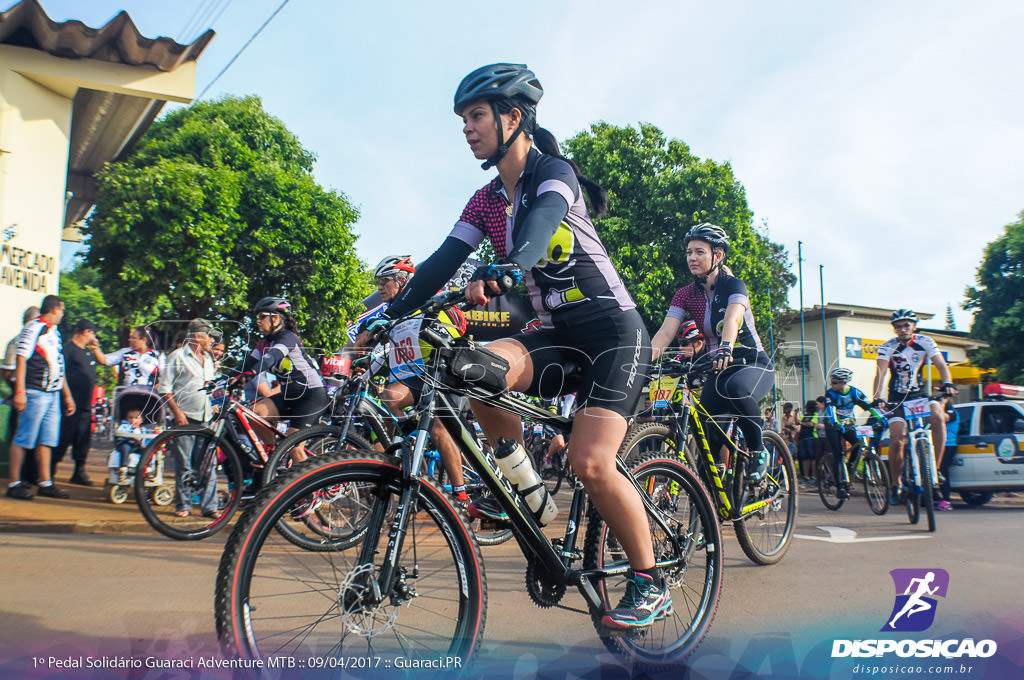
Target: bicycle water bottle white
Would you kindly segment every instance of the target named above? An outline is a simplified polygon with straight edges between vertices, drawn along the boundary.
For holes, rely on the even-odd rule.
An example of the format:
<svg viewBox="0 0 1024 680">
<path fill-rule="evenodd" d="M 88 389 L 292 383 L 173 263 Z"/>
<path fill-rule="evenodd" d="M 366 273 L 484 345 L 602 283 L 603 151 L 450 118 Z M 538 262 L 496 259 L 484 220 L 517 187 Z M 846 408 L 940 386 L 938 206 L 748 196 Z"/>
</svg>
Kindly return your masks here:
<svg viewBox="0 0 1024 680">
<path fill-rule="evenodd" d="M 557 516 L 558 510 L 545 484 L 535 470 L 523 446 L 516 439 L 500 438 L 494 456 L 504 476 L 512 483 L 523 498 L 540 525 L 546 525 Z"/>
</svg>

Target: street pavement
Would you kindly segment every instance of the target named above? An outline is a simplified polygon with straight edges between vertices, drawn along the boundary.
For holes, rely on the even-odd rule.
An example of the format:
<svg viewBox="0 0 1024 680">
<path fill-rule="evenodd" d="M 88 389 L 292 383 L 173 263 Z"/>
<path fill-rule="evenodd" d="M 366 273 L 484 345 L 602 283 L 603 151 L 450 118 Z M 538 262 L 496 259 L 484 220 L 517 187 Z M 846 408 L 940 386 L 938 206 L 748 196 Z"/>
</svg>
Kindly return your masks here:
<svg viewBox="0 0 1024 680">
<path fill-rule="evenodd" d="M 758 568 L 743 555 L 729 528 L 725 532 L 725 578 L 717 616 L 707 640 L 691 658 L 690 678 L 854 678 L 855 659 L 830 659 L 832 640 L 886 637 L 878 632 L 891 612 L 895 592 L 889 571 L 898 568 L 939 568 L 949 572 L 949 592 L 939 605 L 933 629 L 913 636 L 994 638 L 1000 645 L 997 657 L 983 661 L 969 678 L 1024 677 L 1024 620 L 1020 584 L 1024 579 L 1020 542 L 1024 497 L 1001 495 L 983 509 L 958 504 L 955 511 L 939 514 L 936 534 L 908 524 L 903 508 L 893 508 L 886 516 L 874 517 L 859 494 L 838 512 L 825 511 L 815 492 L 802 490 L 799 522 L 790 550 L 778 565 Z M 0 678 L 45 677 L 121 678 L 226 677 L 218 674 L 151 669 L 63 672 L 48 658 L 180 659 L 219 656 L 213 620 L 213 593 L 218 561 L 229 530 L 201 542 L 176 542 L 158 535 L 147 526 L 132 501 L 119 506 L 102 499 L 102 486 L 87 488 L 66 484 L 67 472 L 58 474 L 58 483 L 73 495 L 69 500 L 0 501 Z M 488 593 L 487 620 L 478 663 L 485 677 L 626 678 L 633 672 L 603 648 L 586 615 L 560 608 L 542 610 L 534 606 L 523 589 L 524 560 L 514 541 L 483 549 Z M 90 475 L 100 483 L 105 455 L 95 454 Z M 579 609 L 583 600 L 571 590 L 561 604 Z M 957 672 L 928 672 L 929 677 L 966 677 Z"/>
</svg>

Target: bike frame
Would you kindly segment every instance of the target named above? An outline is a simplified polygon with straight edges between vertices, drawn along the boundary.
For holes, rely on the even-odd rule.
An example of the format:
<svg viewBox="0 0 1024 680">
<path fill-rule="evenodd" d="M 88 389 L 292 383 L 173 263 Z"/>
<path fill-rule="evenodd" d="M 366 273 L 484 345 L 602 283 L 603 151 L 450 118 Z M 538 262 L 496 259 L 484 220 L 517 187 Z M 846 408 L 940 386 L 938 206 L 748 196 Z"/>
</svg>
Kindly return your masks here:
<svg viewBox="0 0 1024 680">
<path fill-rule="evenodd" d="M 488 461 L 448 394 L 435 388 L 444 369 L 444 360 L 438 360 L 432 370 L 433 376 L 427 379 L 417 408 L 419 415 L 417 428 L 409 437 L 400 439 L 402 470 L 400 499 L 388 532 L 388 540 L 377 585 L 390 585 L 399 575 L 394 567 L 403 544 L 418 482 L 421 476 L 430 424 L 436 417 L 450 434 L 466 460 L 508 516 L 514 535 L 524 555 L 534 557 L 554 579 L 563 584 L 576 586 L 592 611 L 601 611 L 602 601 L 593 583 L 610 576 L 623 575 L 630 569 L 627 562 L 597 570 L 573 569 L 571 563 L 582 557 L 576 546 L 586 507 L 586 493 L 580 481 L 575 483 L 566 531 L 562 539 L 549 540 L 520 496 L 515 493 Z M 470 389 L 467 394 L 481 402 L 551 426 L 566 434 L 572 429 L 570 420 L 504 394 L 494 396 L 482 391 Z M 638 492 L 648 514 L 675 543 L 676 551 L 681 551 L 678 541 L 638 483 L 626 470 L 621 460 L 616 459 L 617 468 L 631 481 Z M 375 503 L 366 535 L 378 535 L 383 528 L 385 504 Z M 360 564 L 372 564 L 377 551 L 373 541 L 364 541 L 360 558 Z M 657 562 L 659 568 L 672 568 L 675 560 Z"/>
<path fill-rule="evenodd" d="M 905 469 L 909 462 L 911 477 L 909 481 L 913 481 L 916 493 L 921 493 L 916 489 L 922 489 L 922 467 L 923 463 L 918 459 L 916 442 L 923 440 L 926 442 L 931 461 L 930 471 L 933 488 L 938 488 L 939 484 L 935 457 L 935 453 L 930 424 L 926 421 L 931 412 L 909 415 L 905 414 L 904 418 L 908 425 L 907 439 L 904 450 L 904 456 L 903 465 Z"/>
<path fill-rule="evenodd" d="M 713 420 L 684 379 L 677 385 L 685 391 L 680 408 L 670 407 L 671 428 L 676 435 L 677 456 L 686 463 L 688 456 L 685 443 L 692 424 L 703 452 L 703 456 L 697 455 L 698 461 L 692 461 L 706 487 L 715 491 L 711 495 L 721 520 L 739 521 L 774 502 L 782 489 L 770 498 L 745 505 L 726 489 L 725 481 L 719 471 L 718 462 L 710 447 L 709 439 L 703 425 L 704 421 L 712 423 L 725 439 L 723 443 L 733 451 L 733 482 L 734 490 L 744 477 L 746 456 L 736 456 L 740 446 Z M 659 383 L 662 374 L 658 372 Z"/>
</svg>

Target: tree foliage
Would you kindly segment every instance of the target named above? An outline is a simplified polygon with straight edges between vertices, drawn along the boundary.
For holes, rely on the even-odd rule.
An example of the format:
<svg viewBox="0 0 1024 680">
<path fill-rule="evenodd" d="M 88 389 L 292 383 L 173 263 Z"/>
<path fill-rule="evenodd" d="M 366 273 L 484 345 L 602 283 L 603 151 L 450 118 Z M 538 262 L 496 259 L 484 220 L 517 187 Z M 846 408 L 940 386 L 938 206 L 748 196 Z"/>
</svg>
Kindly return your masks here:
<svg viewBox="0 0 1024 680">
<path fill-rule="evenodd" d="M 357 314 L 359 300 L 368 293 L 369 281 L 356 255 L 352 227 L 359 215 L 343 194 L 319 187 L 311 174 L 315 158 L 280 121 L 264 111 L 259 97 L 228 98 L 174 111 L 151 126 L 135 150 L 122 162 L 109 164 L 97 177 L 97 205 L 86 226 L 89 250 L 85 260 L 98 271 L 99 282 L 114 315 L 128 317 L 154 308 L 173 318 L 239 318 L 260 298 L 271 294 L 288 297 L 308 342 L 333 348 L 342 344 L 345 324 Z"/>
<path fill-rule="evenodd" d="M 677 139 L 668 140 L 654 124 L 620 127 L 601 122 L 565 142 L 566 155 L 574 160 L 585 174 L 609 191 L 609 210 L 607 216 L 595 222 L 601 237 L 649 328 L 659 328 L 675 290 L 692 281 L 686 262 L 683 238 L 692 226 L 707 221 L 723 227 L 729 233 L 732 247 L 725 262 L 747 283 L 758 330 L 766 335 L 770 318 L 785 309 L 788 290 L 795 282 L 785 249 L 755 228 L 742 184 L 736 178 L 729 164 L 696 157 L 685 143 Z"/>
<path fill-rule="evenodd" d="M 1017 221 L 1006 226 L 1003 235 L 988 244 L 976 275 L 977 286 L 967 288 L 965 309 L 974 311 L 971 332 L 973 336 L 991 343 L 989 347 L 976 350 L 971 359 L 980 366 L 996 368 L 998 380 L 1024 385 L 1024 357 L 1019 348 L 1024 346 L 1024 210 Z"/>
</svg>

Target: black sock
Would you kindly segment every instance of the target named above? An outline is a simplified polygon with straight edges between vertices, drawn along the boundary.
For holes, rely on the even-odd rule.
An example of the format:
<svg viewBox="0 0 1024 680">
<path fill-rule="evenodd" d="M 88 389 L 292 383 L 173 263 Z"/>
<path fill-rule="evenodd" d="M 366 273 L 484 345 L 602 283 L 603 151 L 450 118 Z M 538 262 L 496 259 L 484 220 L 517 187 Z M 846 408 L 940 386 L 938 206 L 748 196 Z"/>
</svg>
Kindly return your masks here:
<svg viewBox="0 0 1024 680">
<path fill-rule="evenodd" d="M 655 583 L 660 585 L 663 580 L 662 574 L 660 568 L 654 567 L 646 569 L 640 569 L 634 570 L 634 573 L 643 574 L 652 578 Z"/>
</svg>

